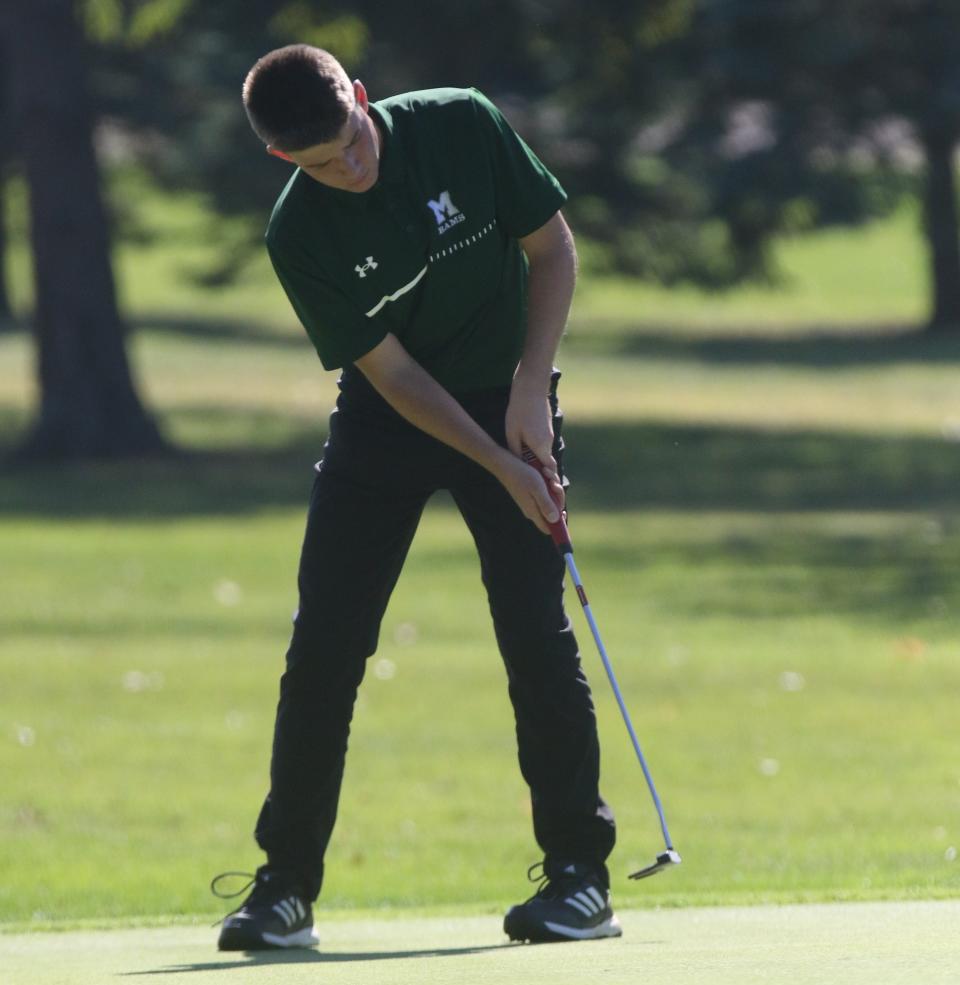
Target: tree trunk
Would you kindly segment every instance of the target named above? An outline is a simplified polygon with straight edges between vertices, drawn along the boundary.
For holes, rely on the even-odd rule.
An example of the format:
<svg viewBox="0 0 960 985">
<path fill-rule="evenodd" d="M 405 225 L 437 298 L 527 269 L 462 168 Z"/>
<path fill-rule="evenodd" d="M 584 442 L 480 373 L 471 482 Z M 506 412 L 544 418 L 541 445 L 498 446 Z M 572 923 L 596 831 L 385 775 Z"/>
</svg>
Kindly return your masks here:
<svg viewBox="0 0 960 985">
<path fill-rule="evenodd" d="M 7 283 L 6 276 L 7 240 L 6 213 L 5 209 L 6 201 L 6 171 L 5 166 L 8 149 L 4 147 L 0 154 L 0 333 L 12 327 L 10 320 L 12 312 L 6 287 Z M 0 30 L 0 132 L 9 133 L 8 87 L 6 83 L 4 37 Z"/>
<path fill-rule="evenodd" d="M 123 457 L 158 452 L 166 447 L 156 426 L 142 405 L 133 384 L 125 350 L 125 331 L 117 309 L 110 257 L 109 233 L 99 186 L 79 30 L 74 18 L 72 0 L 0 0 L 0 24 L 6 33 L 7 66 L 17 150 L 21 153 L 30 194 L 30 214 L 36 295 L 35 321 L 40 397 L 39 414 L 21 451 L 23 457 L 49 459 Z"/>
<path fill-rule="evenodd" d="M 0 161 L 0 333 L 12 330 L 12 312 L 6 287 L 6 267 L 5 263 L 7 252 L 6 218 L 5 207 L 5 183 L 2 164 Z"/>
<path fill-rule="evenodd" d="M 933 298 L 929 325 L 931 330 L 960 332 L 960 229 L 958 225 L 957 194 L 955 179 L 955 160 L 956 139 L 952 133 L 929 131 L 922 136 L 928 165 L 924 197 L 926 233 L 930 249 Z"/>
</svg>

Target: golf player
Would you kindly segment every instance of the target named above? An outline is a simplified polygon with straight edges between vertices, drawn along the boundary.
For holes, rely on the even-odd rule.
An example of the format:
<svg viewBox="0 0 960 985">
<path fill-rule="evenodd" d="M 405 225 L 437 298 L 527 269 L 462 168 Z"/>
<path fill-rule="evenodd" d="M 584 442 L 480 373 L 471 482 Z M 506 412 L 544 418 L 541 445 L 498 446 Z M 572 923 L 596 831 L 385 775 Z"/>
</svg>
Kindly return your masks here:
<svg viewBox="0 0 960 985">
<path fill-rule="evenodd" d="M 338 399 L 311 495 L 299 570 L 299 605 L 280 686 L 268 793 L 256 824 L 256 840 L 267 855 L 243 904 L 223 921 L 218 947 L 226 951 L 315 945 L 312 904 L 321 891 L 325 852 L 334 825 L 355 696 L 378 639 L 381 620 L 426 502 L 437 489 L 449 490 L 474 540 L 515 715 L 520 767 L 531 792 L 534 834 L 543 854 L 538 890 L 506 914 L 504 928 L 510 939 L 540 941 L 618 936 L 621 930 L 610 904 L 607 858 L 616 840 L 613 816 L 598 791 L 599 748 L 593 702 L 562 600 L 564 565 L 547 532 L 563 500 L 562 446 L 554 360 L 574 290 L 577 253 L 560 209 L 566 193 L 491 102 L 476 90 L 450 88 L 406 93 L 372 103 L 331 54 L 305 44 L 273 50 L 252 66 L 243 86 L 243 102 L 253 129 L 270 151 L 298 166 L 273 209 L 265 240 L 277 275 L 325 368 L 341 370 Z M 539 469 L 522 461 L 527 447 L 539 460 Z"/>
</svg>

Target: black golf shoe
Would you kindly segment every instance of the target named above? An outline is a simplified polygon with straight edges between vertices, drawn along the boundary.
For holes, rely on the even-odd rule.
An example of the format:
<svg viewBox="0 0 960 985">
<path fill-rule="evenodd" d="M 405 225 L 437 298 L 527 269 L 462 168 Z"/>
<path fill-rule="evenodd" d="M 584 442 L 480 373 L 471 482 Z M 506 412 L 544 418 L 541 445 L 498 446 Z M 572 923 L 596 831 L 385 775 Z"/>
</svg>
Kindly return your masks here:
<svg viewBox="0 0 960 985">
<path fill-rule="evenodd" d="M 547 942 L 593 939 L 621 936 L 622 929 L 610 905 L 609 892 L 594 868 L 579 863 L 561 863 L 551 868 L 549 873 L 544 869 L 540 877 L 542 881 L 536 893 L 524 903 L 512 907 L 505 916 L 504 931 L 514 941 Z M 537 881 L 533 874 L 539 866 L 533 866 L 529 874 L 532 881 Z"/>
<path fill-rule="evenodd" d="M 239 895 L 252 885 L 253 889 L 240 907 L 223 919 L 217 948 L 222 951 L 246 951 L 315 946 L 319 940 L 314 930 L 311 904 L 291 882 L 262 867 L 238 893 L 221 894 L 215 888 L 218 881 L 227 876 L 236 876 L 240 873 L 226 873 L 215 878 L 211 886 L 214 893 L 221 898 Z"/>
</svg>

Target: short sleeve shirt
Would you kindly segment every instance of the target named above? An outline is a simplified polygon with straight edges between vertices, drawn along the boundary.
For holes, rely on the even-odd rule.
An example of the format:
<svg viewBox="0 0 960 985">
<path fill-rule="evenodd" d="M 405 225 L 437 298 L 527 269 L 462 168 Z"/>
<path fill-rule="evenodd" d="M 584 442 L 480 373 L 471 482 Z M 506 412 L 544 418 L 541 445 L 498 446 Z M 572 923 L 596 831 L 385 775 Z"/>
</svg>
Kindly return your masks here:
<svg viewBox="0 0 960 985">
<path fill-rule="evenodd" d="M 562 187 L 488 99 L 475 89 L 437 89 L 403 94 L 370 105 L 383 138 L 378 182 L 362 194 L 328 188 L 298 170 L 284 189 L 271 216 L 266 238 L 272 264 L 326 369 L 350 365 L 393 332 L 414 359 L 452 393 L 509 384 L 521 353 L 526 325 L 526 260 L 517 240 L 541 228 L 567 199 Z"/>
</svg>

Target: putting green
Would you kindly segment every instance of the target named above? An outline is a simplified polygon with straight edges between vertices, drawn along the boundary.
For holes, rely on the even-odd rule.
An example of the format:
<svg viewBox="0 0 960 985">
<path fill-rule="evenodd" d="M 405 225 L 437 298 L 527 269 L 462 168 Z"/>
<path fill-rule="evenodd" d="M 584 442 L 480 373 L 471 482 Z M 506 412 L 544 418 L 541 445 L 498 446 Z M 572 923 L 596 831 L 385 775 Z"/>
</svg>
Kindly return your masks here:
<svg viewBox="0 0 960 985">
<path fill-rule="evenodd" d="M 215 931 L 201 926 L 50 933 L 0 934 L 0 980 L 6 985 L 102 985 L 109 982 L 154 980 L 170 985 L 337 983 L 341 985 L 446 985 L 523 985 L 597 982 L 601 985 L 741 985 L 781 983 L 792 985 L 954 985 L 960 978 L 960 901 L 831 904 L 625 912 L 621 916 L 625 935 L 618 940 L 525 947 L 504 942 L 497 917 L 333 919 L 321 925 L 322 947 L 316 951 L 270 952 L 257 955 L 221 954 L 215 950 Z"/>
</svg>

